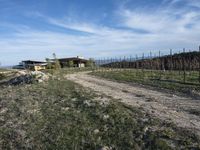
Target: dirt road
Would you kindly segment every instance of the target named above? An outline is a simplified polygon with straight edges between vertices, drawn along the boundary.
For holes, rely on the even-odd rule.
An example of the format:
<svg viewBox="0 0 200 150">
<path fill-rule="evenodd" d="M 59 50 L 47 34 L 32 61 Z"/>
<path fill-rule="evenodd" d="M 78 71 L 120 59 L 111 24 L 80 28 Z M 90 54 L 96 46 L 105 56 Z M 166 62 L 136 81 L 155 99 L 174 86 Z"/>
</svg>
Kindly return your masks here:
<svg viewBox="0 0 200 150">
<path fill-rule="evenodd" d="M 200 100 L 196 100 L 189 98 L 182 97 L 164 92 L 157 91 L 148 89 L 148 88 L 137 86 L 127 85 L 129 84 L 115 82 L 100 78 L 88 75 L 86 72 L 79 73 L 67 75 L 67 78 L 83 86 L 91 89 L 99 93 L 107 95 L 112 97 L 115 99 L 119 99 L 123 102 L 130 105 L 141 108 L 142 110 L 151 115 L 165 121 L 174 123 L 179 127 L 181 127 L 189 129 L 200 135 Z"/>
</svg>

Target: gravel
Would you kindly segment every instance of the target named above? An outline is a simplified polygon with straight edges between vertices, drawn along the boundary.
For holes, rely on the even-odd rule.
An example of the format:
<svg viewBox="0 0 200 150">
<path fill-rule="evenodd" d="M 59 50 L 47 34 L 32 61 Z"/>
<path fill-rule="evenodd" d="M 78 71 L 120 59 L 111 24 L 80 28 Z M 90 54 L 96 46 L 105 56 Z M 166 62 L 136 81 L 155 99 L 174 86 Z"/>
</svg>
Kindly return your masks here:
<svg viewBox="0 0 200 150">
<path fill-rule="evenodd" d="M 173 95 L 169 93 L 160 91 L 152 90 L 144 87 L 128 85 L 129 84 L 115 82 L 108 80 L 89 75 L 85 71 L 80 73 L 72 74 L 67 75 L 66 78 L 75 82 L 83 86 L 91 89 L 97 92 L 114 98 L 115 99 L 119 99 L 123 102 L 127 104 L 132 106 L 137 107 L 144 111 L 150 115 L 157 118 L 170 123 L 173 123 L 179 127 L 188 129 L 197 134 L 200 135 L 200 116 L 190 113 L 190 109 L 200 110 L 200 100 L 193 99 L 192 97 L 190 98 L 173 94 Z M 126 92 L 123 92 L 125 88 Z"/>
</svg>

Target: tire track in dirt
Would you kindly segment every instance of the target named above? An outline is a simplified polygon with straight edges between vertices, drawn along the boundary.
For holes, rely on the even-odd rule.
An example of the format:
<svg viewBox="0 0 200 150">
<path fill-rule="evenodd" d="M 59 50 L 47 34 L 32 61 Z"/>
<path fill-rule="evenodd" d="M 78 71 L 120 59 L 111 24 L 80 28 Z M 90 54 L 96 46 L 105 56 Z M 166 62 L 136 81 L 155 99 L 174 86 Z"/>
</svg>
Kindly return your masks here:
<svg viewBox="0 0 200 150">
<path fill-rule="evenodd" d="M 88 75 L 87 72 L 80 72 L 82 73 L 71 74 L 67 75 L 67 79 L 71 80 L 83 86 L 91 89 L 99 93 L 107 95 L 112 97 L 115 99 L 119 99 L 123 102 L 132 106 L 139 107 L 147 113 L 162 120 L 167 122 L 171 122 L 175 124 L 179 127 L 186 128 L 200 135 L 200 115 L 195 115 L 190 113 L 190 110 L 200 110 L 200 100 L 195 100 L 191 98 L 188 98 L 170 94 L 169 93 L 153 90 L 143 87 L 129 85 L 124 83 L 120 83 L 100 78 Z"/>
</svg>

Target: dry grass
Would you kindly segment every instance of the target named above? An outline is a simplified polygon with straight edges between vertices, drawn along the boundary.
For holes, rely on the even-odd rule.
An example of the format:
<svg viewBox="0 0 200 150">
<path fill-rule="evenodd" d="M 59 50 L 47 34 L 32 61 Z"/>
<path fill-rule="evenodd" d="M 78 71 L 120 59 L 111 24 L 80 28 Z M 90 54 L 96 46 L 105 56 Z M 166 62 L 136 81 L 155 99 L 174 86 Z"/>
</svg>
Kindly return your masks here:
<svg viewBox="0 0 200 150">
<path fill-rule="evenodd" d="M 200 148 L 200 138 L 187 131 L 178 128 L 172 124 L 166 124 L 150 117 L 141 110 L 129 106 L 102 95 L 97 95 L 90 91 L 72 82 L 60 78 L 60 80 L 51 80 L 47 83 L 6 87 L 1 87 L 0 94 L 1 117 L 0 118 L 0 145 L 2 149 L 85 149 L 99 149 L 103 147 L 108 147 L 111 149 L 171 149 L 183 148 L 196 149 Z M 101 99 L 110 99 L 109 103 L 101 103 Z"/>
<path fill-rule="evenodd" d="M 105 71 L 107 70 L 101 71 L 103 70 L 99 71 L 98 70 L 91 73 L 93 75 L 99 76 L 105 78 L 121 82 L 136 83 L 137 83 L 154 87 L 162 88 L 172 90 L 173 92 L 175 91 L 190 94 L 194 94 L 193 91 L 197 91 L 198 92 L 200 91 L 200 87 L 198 83 L 198 72 L 194 72 L 190 74 L 192 75 L 187 75 L 186 81 L 188 82 L 186 83 L 184 83 L 182 73 L 180 76 L 178 72 L 161 72 L 161 75 L 159 71 L 143 70 L 145 71 L 140 70 L 136 70 L 132 69 L 134 70 L 113 70 Z M 173 80 L 172 78 L 173 76 Z"/>
</svg>

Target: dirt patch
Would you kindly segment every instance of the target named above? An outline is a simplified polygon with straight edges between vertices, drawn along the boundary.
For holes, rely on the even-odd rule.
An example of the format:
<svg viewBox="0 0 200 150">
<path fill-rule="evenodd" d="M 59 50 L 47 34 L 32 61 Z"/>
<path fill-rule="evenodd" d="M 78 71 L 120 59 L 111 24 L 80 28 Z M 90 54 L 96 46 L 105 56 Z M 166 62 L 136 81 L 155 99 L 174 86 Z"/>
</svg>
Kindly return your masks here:
<svg viewBox="0 0 200 150">
<path fill-rule="evenodd" d="M 195 100 L 191 98 L 178 96 L 173 94 L 167 93 L 160 91 L 153 90 L 143 87 L 133 86 L 127 85 L 129 84 L 115 82 L 104 79 L 91 76 L 86 73 L 82 72 L 82 73 L 71 74 L 67 75 L 68 79 L 80 84 L 85 87 L 87 87 L 95 91 L 112 97 L 116 99 L 121 99 L 121 101 L 127 104 L 138 107 L 143 110 L 147 113 L 164 121 L 173 123 L 182 128 L 186 128 L 200 135 L 200 118 L 198 113 L 192 113 L 188 111 L 194 108 L 196 110 L 200 110 L 200 100 Z"/>
</svg>

